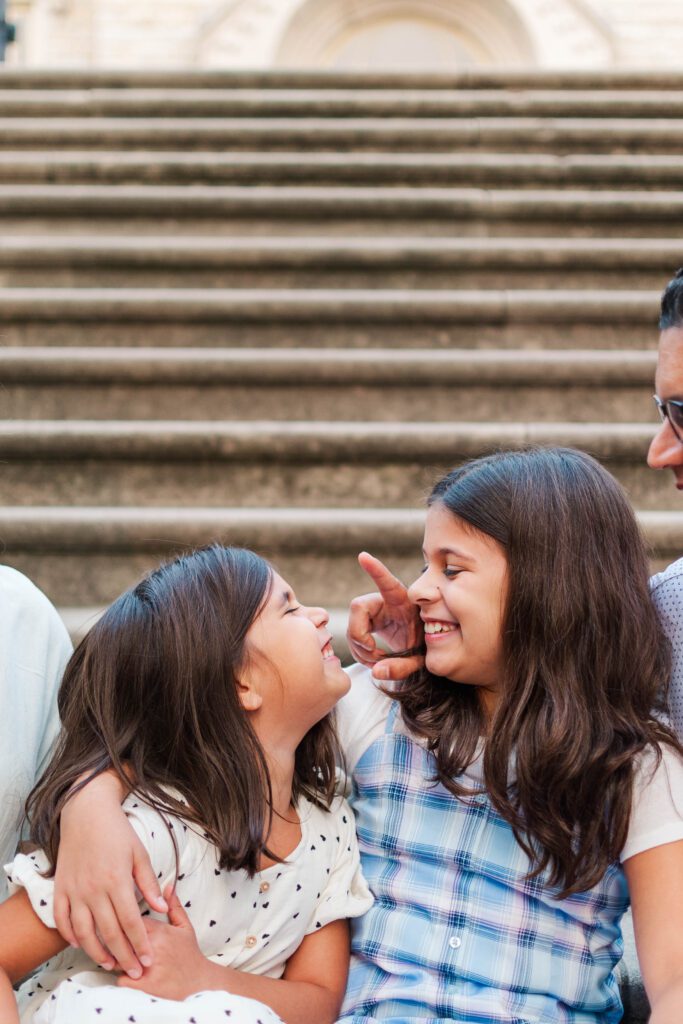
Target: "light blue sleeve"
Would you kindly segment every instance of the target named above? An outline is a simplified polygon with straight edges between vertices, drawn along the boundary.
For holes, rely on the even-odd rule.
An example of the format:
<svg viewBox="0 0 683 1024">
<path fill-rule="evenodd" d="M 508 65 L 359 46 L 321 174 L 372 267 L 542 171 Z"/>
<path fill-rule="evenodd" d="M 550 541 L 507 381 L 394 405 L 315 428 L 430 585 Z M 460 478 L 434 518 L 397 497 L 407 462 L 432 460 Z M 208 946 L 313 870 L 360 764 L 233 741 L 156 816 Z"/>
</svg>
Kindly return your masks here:
<svg viewBox="0 0 683 1024">
<path fill-rule="evenodd" d="M 683 741 L 683 559 L 679 559 L 662 572 L 652 577 L 650 584 L 651 594 L 663 628 L 671 644 L 672 652 L 672 668 L 669 691 L 669 704 L 671 723 L 677 734 L 679 739 Z"/>
</svg>

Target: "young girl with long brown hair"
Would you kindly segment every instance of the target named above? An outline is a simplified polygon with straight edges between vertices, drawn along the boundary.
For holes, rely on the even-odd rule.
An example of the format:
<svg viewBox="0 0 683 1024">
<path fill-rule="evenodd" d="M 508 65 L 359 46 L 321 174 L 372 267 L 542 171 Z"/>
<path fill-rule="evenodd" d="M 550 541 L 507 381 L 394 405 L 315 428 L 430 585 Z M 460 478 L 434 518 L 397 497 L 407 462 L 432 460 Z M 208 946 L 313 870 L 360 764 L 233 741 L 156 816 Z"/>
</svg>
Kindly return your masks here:
<svg viewBox="0 0 683 1024">
<path fill-rule="evenodd" d="M 352 965 L 341 1020 L 346 1024 L 438 1024 L 617 1023 L 623 1013 L 614 970 L 622 951 L 620 920 L 631 902 L 641 967 L 652 1008 L 652 1024 L 680 1024 L 683 1014 L 683 766 L 680 746 L 662 718 L 669 654 L 648 594 L 648 559 L 632 509 L 618 483 L 589 456 L 565 448 L 499 453 L 467 463 L 443 478 L 432 491 L 426 522 L 423 571 L 408 591 L 378 563 L 363 558 L 385 593 L 359 599 L 352 610 L 352 640 L 357 659 L 384 669 L 384 685 L 377 686 L 367 668 L 352 668 L 353 688 L 337 709 L 339 732 L 353 780 L 352 798 L 364 871 L 376 900 L 368 913 L 352 925 Z M 395 647 L 424 649 L 423 664 L 405 681 L 390 686 L 385 680 L 402 673 L 401 659 L 379 658 L 371 632 L 383 633 Z M 110 799 L 98 814 L 98 828 L 121 844 L 120 814 Z M 89 805 L 85 794 L 76 796 L 69 823 L 71 835 Z M 69 885 L 72 906 L 82 912 L 82 887 Z M 106 792 L 98 779 L 90 792 Z M 82 872 L 87 859 L 73 855 Z M 102 848 L 90 831 L 90 847 Z"/>
<path fill-rule="evenodd" d="M 0 1019 L 4 1024 L 20 1020 L 9 984 L 52 957 L 18 992 L 21 1021 L 105 1024 L 233 1020 L 238 1024 L 335 1020 L 343 993 L 348 967 L 348 918 L 363 913 L 372 900 L 360 873 L 351 811 L 335 794 L 337 745 L 328 714 L 350 683 L 331 647 L 325 610 L 300 605 L 288 585 L 257 554 L 216 545 L 166 563 L 117 600 L 82 641 L 68 664 L 58 698 L 63 731 L 52 762 L 28 801 L 33 838 L 42 850 L 17 857 L 7 870 L 16 893 L 0 909 Z M 80 950 L 70 949 L 55 929 L 53 872 L 59 841 L 59 818 L 66 799 L 89 779 L 107 769 L 129 793 L 123 808 L 147 851 L 169 906 L 169 923 L 149 923 L 161 947 L 171 932 L 170 955 L 163 959 L 166 998 L 158 998 L 155 975 L 148 975 L 142 990 L 125 989 Z"/>
</svg>

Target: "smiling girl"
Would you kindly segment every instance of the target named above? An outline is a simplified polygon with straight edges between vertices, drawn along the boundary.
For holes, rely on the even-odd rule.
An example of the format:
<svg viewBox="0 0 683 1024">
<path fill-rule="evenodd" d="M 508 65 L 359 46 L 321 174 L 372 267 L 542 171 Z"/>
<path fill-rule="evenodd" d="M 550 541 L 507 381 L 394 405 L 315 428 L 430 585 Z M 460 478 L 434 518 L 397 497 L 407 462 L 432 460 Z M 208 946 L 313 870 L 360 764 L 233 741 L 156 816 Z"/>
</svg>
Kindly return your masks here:
<svg viewBox="0 0 683 1024">
<path fill-rule="evenodd" d="M 18 856 L 7 872 L 16 893 L 0 907 L 0 1018 L 4 1024 L 20 1020 L 8 979 L 16 981 L 49 958 L 54 957 L 19 989 L 21 1022 L 197 1022 L 231 1019 L 237 1024 L 335 1020 L 348 971 L 348 917 L 363 913 L 372 901 L 360 872 L 351 811 L 335 794 L 337 745 L 328 714 L 350 684 L 331 648 L 326 611 L 301 605 L 286 582 L 254 553 L 215 545 L 162 566 L 117 600 L 82 641 L 68 665 L 58 698 L 63 730 L 58 750 L 30 800 L 32 833 L 42 852 Z M 55 929 L 53 871 L 59 839 L 59 813 L 72 790 L 105 769 L 129 794 L 122 807 L 145 850 L 169 906 L 169 923 L 147 919 L 152 947 L 159 954 L 140 984 L 125 988 L 79 950 L 70 949 Z M 110 923 L 103 913 L 99 928 L 105 937 Z"/>
<path fill-rule="evenodd" d="M 408 590 L 374 559 L 362 559 L 384 592 L 356 600 L 352 606 L 351 638 L 355 655 L 387 680 L 418 668 L 406 681 L 382 688 L 360 664 L 351 670 L 352 690 L 337 706 L 338 730 L 353 779 L 352 797 L 363 868 L 376 901 L 353 925 L 351 971 L 341 1017 L 344 1024 L 439 1024 L 454 1020 L 462 1024 L 618 1024 L 622 1008 L 614 969 L 622 953 L 621 918 L 631 902 L 641 967 L 652 1008 L 652 1024 L 680 1024 L 683 1014 L 683 769 L 680 746 L 660 716 L 669 666 L 668 651 L 648 594 L 648 559 L 632 509 L 618 483 L 589 456 L 565 448 L 502 453 L 470 462 L 443 477 L 431 494 L 424 538 L 424 570 Z M 102 832 L 130 864 L 130 843 L 114 798 L 100 778 L 70 804 L 68 849 L 80 873 L 66 885 L 75 914 L 94 904 L 84 884 L 103 849 Z M 424 661 L 383 658 L 375 647 L 371 632 L 378 632 L 398 650 L 425 645 Z M 104 801 L 97 813 L 97 829 L 88 828 L 88 809 L 95 797 Z M 131 890 L 123 871 L 117 891 L 101 887 L 114 900 Z M 74 852 L 78 834 L 87 836 L 88 851 Z M 79 938 L 91 943 L 91 930 L 78 921 Z"/>
</svg>

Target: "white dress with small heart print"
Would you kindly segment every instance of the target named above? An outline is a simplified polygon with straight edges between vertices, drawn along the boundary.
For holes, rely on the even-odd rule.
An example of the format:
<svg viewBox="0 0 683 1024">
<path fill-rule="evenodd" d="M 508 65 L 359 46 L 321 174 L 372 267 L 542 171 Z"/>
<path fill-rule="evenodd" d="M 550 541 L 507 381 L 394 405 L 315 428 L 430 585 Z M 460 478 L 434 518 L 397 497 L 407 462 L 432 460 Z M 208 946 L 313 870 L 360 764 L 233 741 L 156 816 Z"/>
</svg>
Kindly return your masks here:
<svg viewBox="0 0 683 1024">
<path fill-rule="evenodd" d="M 251 878 L 245 871 L 228 871 L 219 867 L 216 849 L 203 834 L 180 819 L 154 811 L 134 793 L 122 805 L 148 852 L 162 889 L 172 881 L 195 930 L 200 949 L 212 962 L 250 973 L 280 979 L 288 960 L 306 936 L 335 920 L 363 915 L 373 901 L 361 872 L 353 816 L 345 801 L 337 797 L 329 813 L 302 798 L 297 808 L 301 823 L 301 841 L 285 862 L 268 867 Z M 198 1024 L 277 1024 L 279 1017 L 260 1002 L 220 991 L 206 991 L 193 994 L 183 1001 L 169 1000 L 113 984 L 113 975 L 101 969 L 81 951 L 67 948 L 22 985 L 17 995 L 21 1024 Z M 28 855 L 20 854 L 5 868 L 12 892 L 25 887 L 36 915 L 49 927 L 55 928 L 53 909 L 54 882 L 42 874 L 48 863 L 41 851 Z"/>
</svg>

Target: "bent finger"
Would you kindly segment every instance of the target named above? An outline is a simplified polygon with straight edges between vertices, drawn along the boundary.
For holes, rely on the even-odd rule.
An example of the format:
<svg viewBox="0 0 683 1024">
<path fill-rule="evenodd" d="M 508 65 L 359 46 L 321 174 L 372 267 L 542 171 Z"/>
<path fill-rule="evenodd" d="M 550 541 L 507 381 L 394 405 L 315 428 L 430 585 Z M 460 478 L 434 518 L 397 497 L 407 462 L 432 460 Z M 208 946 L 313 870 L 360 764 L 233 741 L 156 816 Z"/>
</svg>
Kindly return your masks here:
<svg viewBox="0 0 683 1024">
<path fill-rule="evenodd" d="M 161 892 L 158 879 L 153 868 L 147 850 L 138 839 L 133 850 L 133 877 L 139 891 L 143 898 L 150 908 L 160 913 L 167 913 L 168 905 Z M 128 937 L 134 948 L 138 951 L 138 938 L 140 933 L 136 924 L 134 936 L 127 930 Z M 126 909 L 130 908 L 130 903 L 126 899 Z M 135 918 L 140 919 L 139 909 Z"/>
<path fill-rule="evenodd" d="M 108 897 L 104 896 L 91 909 L 96 925 L 99 938 L 115 959 L 120 969 L 124 971 L 132 978 L 139 978 L 142 973 L 142 967 L 132 947 L 128 941 L 120 919 L 119 912 Z"/>
<path fill-rule="evenodd" d="M 108 910 L 104 910 L 102 918 L 97 917 L 98 928 L 109 949 L 116 957 L 121 969 L 134 978 L 139 977 L 144 966 L 150 966 L 152 962 L 152 950 L 144 920 L 132 889 L 128 886 L 123 886 L 110 900 Z"/>
<path fill-rule="evenodd" d="M 96 930 L 93 916 L 86 904 L 71 904 L 71 923 L 76 942 L 93 961 L 107 970 L 112 970 L 115 964 L 115 959 L 99 939 Z"/>
<path fill-rule="evenodd" d="M 381 663 L 373 667 L 372 671 L 373 677 L 380 681 L 402 681 L 415 672 L 424 666 L 424 656 L 420 655 L 412 655 L 404 658 L 384 658 Z"/>
<path fill-rule="evenodd" d="M 79 945 L 71 924 L 71 909 L 70 902 L 67 896 L 61 893 L 55 893 L 53 905 L 55 924 L 57 929 L 64 940 L 74 947 Z"/>
<path fill-rule="evenodd" d="M 192 927 L 190 919 L 178 896 L 177 892 L 172 884 L 169 884 L 164 891 L 164 897 L 168 905 L 168 919 L 170 924 L 176 927 Z"/>
</svg>

